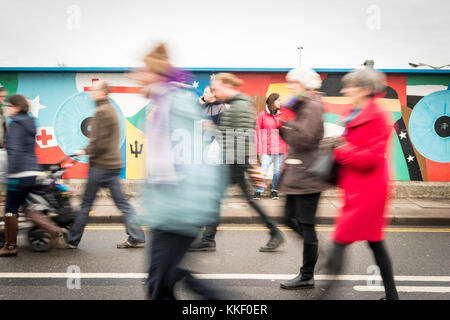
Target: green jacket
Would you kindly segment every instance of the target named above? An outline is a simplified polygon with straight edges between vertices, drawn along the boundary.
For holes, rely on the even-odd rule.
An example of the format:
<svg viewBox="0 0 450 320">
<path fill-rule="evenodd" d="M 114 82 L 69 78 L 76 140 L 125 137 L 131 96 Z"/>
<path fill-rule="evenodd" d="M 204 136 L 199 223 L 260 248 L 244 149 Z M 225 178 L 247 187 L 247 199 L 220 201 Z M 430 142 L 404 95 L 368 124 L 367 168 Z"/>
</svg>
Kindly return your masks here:
<svg viewBox="0 0 450 320">
<path fill-rule="evenodd" d="M 218 127 L 222 134 L 221 141 L 219 140 L 223 148 L 224 162 L 227 164 L 235 164 L 239 158 L 251 156 L 255 152 L 254 139 L 254 131 L 256 120 L 256 111 L 250 98 L 241 93 L 224 102 L 230 105 L 229 109 L 222 114 Z"/>
</svg>

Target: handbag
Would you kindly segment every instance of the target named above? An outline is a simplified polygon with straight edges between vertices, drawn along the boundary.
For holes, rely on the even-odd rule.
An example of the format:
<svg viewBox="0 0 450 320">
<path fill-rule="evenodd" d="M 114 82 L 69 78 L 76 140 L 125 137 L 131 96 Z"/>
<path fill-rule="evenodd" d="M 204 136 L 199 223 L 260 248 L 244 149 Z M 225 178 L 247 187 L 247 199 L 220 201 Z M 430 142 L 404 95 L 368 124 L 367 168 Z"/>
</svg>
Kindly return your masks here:
<svg viewBox="0 0 450 320">
<path fill-rule="evenodd" d="M 337 185 L 337 178 L 338 164 L 334 161 L 333 154 L 334 148 L 331 148 L 324 153 L 319 155 L 318 157 L 313 163 L 306 171 L 310 173 L 320 179 L 328 183 L 333 185 Z"/>
</svg>

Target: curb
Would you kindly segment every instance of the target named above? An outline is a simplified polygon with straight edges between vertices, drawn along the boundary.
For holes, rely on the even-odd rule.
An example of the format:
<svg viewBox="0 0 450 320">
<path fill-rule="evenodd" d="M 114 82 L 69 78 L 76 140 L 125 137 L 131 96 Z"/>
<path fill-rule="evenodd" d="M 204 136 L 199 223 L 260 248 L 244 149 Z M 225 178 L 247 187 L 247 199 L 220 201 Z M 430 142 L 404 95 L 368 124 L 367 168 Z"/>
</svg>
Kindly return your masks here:
<svg viewBox="0 0 450 320">
<path fill-rule="evenodd" d="M 391 217 L 389 225 L 404 226 L 450 226 L 450 215 L 448 218 L 438 217 Z M 250 215 L 248 216 L 227 216 L 221 217 L 220 224 L 259 224 L 264 225 L 263 220 L 259 217 L 255 217 Z M 121 215 L 105 216 L 94 216 L 96 215 L 90 217 L 90 223 L 99 224 L 119 224 L 123 223 L 122 217 Z M 322 217 L 316 217 L 317 224 L 329 225 L 333 225 L 335 221 L 335 217 Z M 270 217 L 276 224 L 284 224 L 284 218 L 281 216 L 272 216 Z"/>
</svg>

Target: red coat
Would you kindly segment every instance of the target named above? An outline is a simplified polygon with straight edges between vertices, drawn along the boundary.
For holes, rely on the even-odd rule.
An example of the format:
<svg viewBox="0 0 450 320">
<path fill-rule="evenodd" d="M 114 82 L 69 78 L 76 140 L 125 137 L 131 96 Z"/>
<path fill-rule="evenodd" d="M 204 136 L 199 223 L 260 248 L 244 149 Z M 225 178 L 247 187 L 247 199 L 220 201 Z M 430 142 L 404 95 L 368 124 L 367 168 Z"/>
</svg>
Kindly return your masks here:
<svg viewBox="0 0 450 320">
<path fill-rule="evenodd" d="M 386 113 L 371 99 L 368 103 L 347 126 L 345 136 L 347 143 L 336 149 L 334 153 L 335 159 L 340 165 L 338 173 L 338 186 L 343 189 L 344 205 L 341 209 L 336 219 L 336 229 L 332 237 L 335 242 L 346 244 L 363 240 L 374 242 L 382 240 L 383 236 L 382 228 L 388 222 L 385 217 L 389 188 L 388 182 L 389 178 L 387 156 L 388 141 L 391 128 Z"/>
<path fill-rule="evenodd" d="M 257 150 L 257 155 L 266 154 L 286 154 L 287 145 L 283 139 L 279 135 L 278 129 L 280 128 L 282 121 L 286 121 L 292 117 L 293 112 L 285 108 L 281 108 L 277 114 L 278 115 L 269 115 L 267 107 L 260 112 L 257 118 L 255 129 L 255 142 Z"/>
</svg>

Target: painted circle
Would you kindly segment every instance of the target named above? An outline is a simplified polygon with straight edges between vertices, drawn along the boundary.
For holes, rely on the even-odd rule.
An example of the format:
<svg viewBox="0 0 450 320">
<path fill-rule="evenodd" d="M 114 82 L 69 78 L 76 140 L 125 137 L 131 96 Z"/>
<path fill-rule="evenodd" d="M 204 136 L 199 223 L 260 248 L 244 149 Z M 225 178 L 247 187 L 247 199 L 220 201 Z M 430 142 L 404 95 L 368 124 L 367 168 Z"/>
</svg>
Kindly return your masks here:
<svg viewBox="0 0 450 320">
<path fill-rule="evenodd" d="M 76 150 L 82 149 L 88 145 L 90 138 L 85 134 L 89 132 L 89 118 L 93 117 L 97 108 L 94 102 L 87 93 L 82 92 L 73 95 L 64 101 L 62 105 L 58 109 L 55 114 L 53 122 L 55 137 L 58 145 L 66 155 L 72 154 Z M 110 98 L 110 102 L 117 114 L 119 122 L 120 137 L 119 140 L 119 147 L 121 147 L 125 141 L 126 133 L 126 125 L 124 116 L 119 106 Z M 88 156 L 80 156 L 77 160 L 84 163 L 88 163 Z"/>
<path fill-rule="evenodd" d="M 450 117 L 446 116 L 442 116 L 437 119 L 435 123 L 434 128 L 437 134 L 441 137 L 445 138 L 450 136 Z"/>
<path fill-rule="evenodd" d="M 411 141 L 416 149 L 426 158 L 433 161 L 444 163 L 450 162 L 450 138 L 449 134 L 450 100 L 450 90 L 443 90 L 432 93 L 423 98 L 415 105 L 410 117 L 408 130 Z"/>
<path fill-rule="evenodd" d="M 84 135 L 89 138 L 90 133 L 91 129 L 91 125 L 90 124 L 93 118 L 94 117 L 89 117 L 85 119 L 84 119 L 81 124 L 81 128 L 80 128 L 83 134 Z"/>
</svg>

